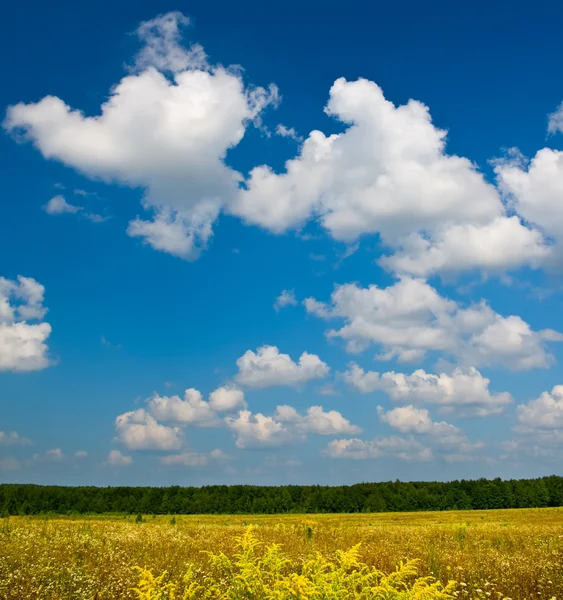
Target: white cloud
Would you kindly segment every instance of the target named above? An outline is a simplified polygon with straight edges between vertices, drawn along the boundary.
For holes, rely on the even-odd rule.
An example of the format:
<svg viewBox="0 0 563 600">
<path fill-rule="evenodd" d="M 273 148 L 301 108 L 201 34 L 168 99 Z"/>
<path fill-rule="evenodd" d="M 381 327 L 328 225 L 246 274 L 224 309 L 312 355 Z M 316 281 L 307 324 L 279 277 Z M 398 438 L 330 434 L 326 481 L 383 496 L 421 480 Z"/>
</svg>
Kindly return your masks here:
<svg viewBox="0 0 563 600">
<path fill-rule="evenodd" d="M 236 378 L 240 384 L 251 387 L 262 388 L 280 385 L 294 386 L 312 380 L 327 377 L 330 368 L 316 355 L 305 352 L 300 356 L 298 363 L 294 362 L 288 354 L 281 354 L 276 346 L 266 346 L 259 347 L 256 353 L 250 350 L 237 360 L 239 372 Z"/>
<path fill-rule="evenodd" d="M 445 452 L 445 457 L 455 452 L 457 457 L 465 455 L 474 455 L 475 451 L 482 449 L 485 445 L 481 442 L 472 443 L 461 429 L 445 421 L 437 422 L 432 420 L 428 410 L 408 405 L 385 411 L 381 405 L 377 408 L 380 420 L 402 433 L 417 434 L 422 436 L 436 446 L 441 452 Z"/>
<path fill-rule="evenodd" d="M 559 429 L 563 431 L 563 385 L 555 385 L 550 393 L 546 391 L 541 394 L 537 399 L 533 400 L 526 404 L 517 407 L 518 421 L 521 429 L 525 431 L 532 430 L 555 430 Z"/>
<path fill-rule="evenodd" d="M 32 463 L 43 463 L 60 462 L 65 458 L 64 454 L 60 448 L 56 448 L 54 449 L 50 449 L 42 453 L 38 453 L 33 455 L 31 459 Z"/>
<path fill-rule="evenodd" d="M 215 412 L 229 412 L 246 407 L 246 403 L 243 391 L 233 386 L 222 386 L 211 393 L 209 397 L 209 405 Z"/>
<path fill-rule="evenodd" d="M 288 428 L 276 421 L 271 417 L 267 417 L 260 413 L 254 415 L 248 410 L 241 410 L 237 417 L 227 417 L 225 420 L 228 427 L 236 434 L 236 440 L 235 445 L 239 448 L 279 446 L 289 442 L 292 438 L 292 434 Z"/>
<path fill-rule="evenodd" d="M 283 405 L 277 407 L 273 416 L 266 416 L 260 413 L 254 414 L 247 410 L 239 411 L 238 417 L 229 417 L 225 419 L 227 426 L 236 434 L 236 446 L 240 448 L 263 447 L 272 447 L 284 445 L 296 441 L 303 441 L 308 434 L 326 435 L 347 434 L 358 434 L 362 429 L 353 425 L 338 412 L 333 410 L 325 412 L 321 406 L 315 406 L 308 408 L 305 414 L 301 415 L 291 406 Z"/>
<path fill-rule="evenodd" d="M 216 449 L 208 453 L 186 452 L 179 454 L 161 457 L 160 462 L 165 465 L 174 466 L 197 467 L 205 466 L 214 461 L 220 461 L 225 460 L 228 458 L 220 449 Z"/>
<path fill-rule="evenodd" d="M 209 65 L 200 46 L 185 48 L 180 45 L 179 27 L 189 22 L 180 12 L 166 14 L 141 24 L 137 32 L 143 45 L 136 59 L 135 68 L 112 88 L 98 115 L 88 116 L 70 107 L 60 98 L 48 96 L 36 103 L 9 106 L 4 124 L 6 131 L 20 133 L 35 145 L 46 159 L 55 159 L 93 179 L 119 183 L 144 190 L 143 207 L 154 214 L 151 220 L 138 218 L 131 222 L 128 231 L 131 236 L 138 236 L 156 249 L 189 259 L 196 258 L 212 234 L 212 224 L 221 209 L 236 193 L 241 175 L 224 164 L 226 153 L 240 142 L 249 123 L 258 121 L 264 108 L 278 101 L 277 89 L 245 86 L 239 69 Z"/>
<path fill-rule="evenodd" d="M 491 272 L 517 268 L 525 264 L 537 268 L 550 258 L 552 250 L 545 244 L 543 236 L 538 230 L 524 227 L 517 216 L 506 217 L 502 216 L 495 219 L 486 225 L 462 224 L 452 226 L 435 235 L 432 242 L 418 233 L 405 238 L 402 249 L 392 256 L 384 257 L 377 262 L 392 271 L 426 277 L 437 272 L 445 273 L 476 268 Z"/>
<path fill-rule="evenodd" d="M 132 456 L 127 456 L 122 454 L 119 450 L 111 450 L 108 456 L 107 461 L 110 466 L 117 467 L 121 467 L 130 466 L 133 462 Z"/>
<path fill-rule="evenodd" d="M 376 459 L 388 457 L 395 458 L 406 461 L 427 461 L 433 458 L 432 451 L 413 439 L 408 439 L 395 436 L 390 436 L 367 441 L 355 438 L 351 439 L 340 439 L 331 441 L 323 453 L 331 458 L 364 460 L 362 459 Z"/>
<path fill-rule="evenodd" d="M 530 222 L 536 225 L 549 237 L 555 241 L 555 260 L 559 262 L 559 268 L 563 259 L 563 205 L 561 201 L 563 194 L 563 152 L 543 147 L 529 162 L 515 150 L 504 160 L 497 161 L 495 170 L 500 188 L 516 211 Z"/>
<path fill-rule="evenodd" d="M 417 408 L 411 405 L 407 405 L 387 411 L 382 407 L 378 406 L 378 412 L 380 420 L 403 433 L 412 433 L 425 434 L 433 436 L 445 436 L 458 435 L 460 431 L 459 428 L 445 422 L 433 422 L 427 409 Z"/>
<path fill-rule="evenodd" d="M 77 458 L 82 459 L 80 458 L 85 458 L 88 456 L 88 452 L 81 450 L 79 450 L 74 453 L 74 457 Z"/>
<path fill-rule="evenodd" d="M 548 116 L 548 133 L 553 134 L 558 132 L 563 133 L 563 101 L 556 110 Z"/>
<path fill-rule="evenodd" d="M 317 218 L 335 240 L 350 242 L 365 234 L 379 234 L 384 245 L 399 254 L 382 262 L 386 267 L 416 274 L 478 268 L 498 270 L 528 264 L 534 266 L 548 254 L 541 234 L 528 230 L 517 217 L 509 217 L 495 187 L 487 182 L 467 158 L 445 154 L 446 132 L 433 126 L 427 106 L 413 100 L 402 106 L 394 106 L 375 83 L 362 79 L 350 82 L 340 78 L 332 86 L 326 112 L 348 126 L 343 133 L 326 136 L 321 131 L 312 131 L 295 158 L 287 162 L 284 173 L 275 173 L 268 165 L 253 168 L 244 188 L 240 190 L 232 211 L 247 221 L 277 233 L 301 226 L 312 218 Z M 458 235 L 464 241 L 463 247 L 458 241 Z"/>
<path fill-rule="evenodd" d="M 283 405 L 277 407 L 274 418 L 277 422 L 285 424 L 290 424 L 303 433 L 312 433 L 322 435 L 347 434 L 351 435 L 359 433 L 362 431 L 360 427 L 353 425 L 338 412 L 333 410 L 325 412 L 321 406 L 313 406 L 308 408 L 305 415 L 301 415 L 291 406 Z"/>
<path fill-rule="evenodd" d="M 44 369 L 51 364 L 48 354 L 48 349 L 46 341 L 51 332 L 51 326 L 46 322 L 31 324 L 27 321 L 42 321 L 47 311 L 43 304 L 45 288 L 32 278 L 18 276 L 17 282 L 0 277 L 0 371 L 32 371 Z"/>
<path fill-rule="evenodd" d="M 485 416 L 502 413 L 513 401 L 509 392 L 493 393 L 489 390 L 490 380 L 473 367 L 465 369 L 457 367 L 451 374 L 441 373 L 437 375 L 428 373 L 422 369 L 415 370 L 412 374 L 398 373 L 393 371 L 381 373 L 370 371 L 366 372 L 353 362 L 343 376 L 344 380 L 362 393 L 369 393 L 381 389 L 394 400 L 400 402 L 438 405 L 443 413 L 455 412 L 463 416 Z"/>
<path fill-rule="evenodd" d="M 392 285 L 382 289 L 374 284 L 364 288 L 352 283 L 336 287 L 331 297 L 331 304 L 325 304 L 314 299 L 307 299 L 304 303 L 308 312 L 324 319 L 344 319 L 343 327 L 328 332 L 328 337 L 339 337 L 346 340 L 348 352 L 361 352 L 373 344 L 383 351 L 377 358 L 384 360 L 395 358 L 402 362 L 421 360 L 428 351 L 440 352 L 452 357 L 464 365 L 499 365 L 515 370 L 549 367 L 555 359 L 544 349 L 547 341 L 563 341 L 563 334 L 551 330 L 533 331 L 527 323 L 517 316 L 504 317 L 493 311 L 485 301 L 465 307 L 442 296 L 424 280 L 404 277 Z"/>
<path fill-rule="evenodd" d="M 295 295 L 294 290 L 283 290 L 279 296 L 276 299 L 273 306 L 277 313 L 283 308 L 289 306 L 297 306 L 298 302 Z"/>
<path fill-rule="evenodd" d="M 297 134 L 296 130 L 292 127 L 288 127 L 280 123 L 277 126 L 275 131 L 277 135 L 283 137 L 292 139 L 299 142 L 303 139 Z"/>
<path fill-rule="evenodd" d="M 32 443 L 29 439 L 22 436 L 18 433 L 14 431 L 7 432 L 3 431 L 0 431 L 0 446 L 23 445 L 29 445 Z"/>
<path fill-rule="evenodd" d="M 116 426 L 117 434 L 116 439 L 127 448 L 131 450 L 177 450 L 182 446 L 181 431 L 179 427 L 170 427 L 160 424 L 142 408 L 119 415 L 116 419 Z"/>
<path fill-rule="evenodd" d="M 187 28 L 190 24 L 190 19 L 178 11 L 173 11 L 141 23 L 136 33 L 143 46 L 136 58 L 134 69 L 141 71 L 154 67 L 161 71 L 166 72 L 176 73 L 193 68 L 204 69 L 208 67 L 204 50 L 200 45 L 194 44 L 187 48 L 181 44 L 181 28 Z"/>
<path fill-rule="evenodd" d="M 84 209 L 78 206 L 73 205 L 67 202 L 62 195 L 56 195 L 48 201 L 48 203 L 43 207 L 46 213 L 52 215 L 63 214 L 67 213 L 74 214 Z"/>
<path fill-rule="evenodd" d="M 190 388 L 185 391 L 183 400 L 178 395 L 170 396 L 160 396 L 156 393 L 147 403 L 149 412 L 157 419 L 163 421 L 168 421 L 183 424 L 193 424 L 202 427 L 212 427 L 217 425 L 218 421 L 216 413 L 207 402 L 203 400 L 202 394 L 194 388 Z"/>
</svg>

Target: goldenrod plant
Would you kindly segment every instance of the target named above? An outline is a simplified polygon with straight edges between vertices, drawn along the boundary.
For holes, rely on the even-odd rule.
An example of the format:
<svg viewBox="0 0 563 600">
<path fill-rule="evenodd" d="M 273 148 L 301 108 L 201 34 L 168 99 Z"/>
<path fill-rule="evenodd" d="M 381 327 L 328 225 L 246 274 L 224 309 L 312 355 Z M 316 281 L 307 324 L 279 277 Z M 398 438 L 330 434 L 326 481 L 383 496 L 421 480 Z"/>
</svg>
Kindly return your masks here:
<svg viewBox="0 0 563 600">
<path fill-rule="evenodd" d="M 332 561 L 318 552 L 310 559 L 299 565 L 293 563 L 283 551 L 280 545 L 275 543 L 263 548 L 250 525 L 244 534 L 237 538 L 237 552 L 230 558 L 223 553 L 207 552 L 212 567 L 204 585 L 198 585 L 194 580 L 194 571 L 190 569 L 184 580 L 186 585 L 181 600 L 193 600 L 197 598 L 219 600 L 439 600 L 451 599 L 455 586 L 453 581 L 444 586 L 432 577 L 417 577 L 417 560 L 401 563 L 394 572 L 388 575 L 359 561 L 359 544 L 345 551 L 339 550 Z M 134 590 L 138 596 L 138 600 L 171 600 L 176 598 L 176 586 L 166 582 L 166 572 L 156 578 L 149 570 L 136 567 L 140 574 L 140 583 Z"/>
</svg>

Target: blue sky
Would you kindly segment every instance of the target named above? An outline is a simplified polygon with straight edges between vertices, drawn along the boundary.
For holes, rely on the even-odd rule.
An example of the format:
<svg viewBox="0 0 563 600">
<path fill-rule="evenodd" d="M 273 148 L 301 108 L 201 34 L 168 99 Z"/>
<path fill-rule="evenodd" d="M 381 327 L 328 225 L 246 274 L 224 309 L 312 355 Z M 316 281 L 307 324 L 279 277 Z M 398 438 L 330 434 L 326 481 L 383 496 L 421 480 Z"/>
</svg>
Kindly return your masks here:
<svg viewBox="0 0 563 600">
<path fill-rule="evenodd" d="M 317 3 L 195 3 L 183 5 L 94 3 L 10 6 L 0 28 L 2 88 L 0 270 L 0 481 L 83 484 L 352 483 L 365 480 L 540 476 L 558 472 L 563 450 L 561 267 L 563 260 L 563 90 L 559 34 L 563 9 L 543 2 L 503 9 L 490 3 L 381 6 L 355 2 L 333 7 Z"/>
</svg>

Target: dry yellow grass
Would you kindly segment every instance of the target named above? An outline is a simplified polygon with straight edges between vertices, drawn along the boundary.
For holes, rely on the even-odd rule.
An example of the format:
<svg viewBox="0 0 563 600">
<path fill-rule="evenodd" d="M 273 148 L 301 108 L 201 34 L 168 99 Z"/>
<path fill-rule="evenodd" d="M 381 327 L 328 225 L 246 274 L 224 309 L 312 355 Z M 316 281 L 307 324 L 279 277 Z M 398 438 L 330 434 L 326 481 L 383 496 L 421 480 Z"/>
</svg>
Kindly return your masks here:
<svg viewBox="0 0 563 600">
<path fill-rule="evenodd" d="M 136 599 L 139 574 L 132 566 L 147 567 L 156 577 L 166 571 L 166 583 L 173 583 L 180 599 L 186 586 L 186 573 L 191 569 L 193 583 L 200 585 L 212 579 L 214 567 L 206 550 L 232 557 L 236 550 L 236 540 L 252 524 L 256 539 L 268 545 L 279 543 L 295 574 L 319 551 L 328 561 L 335 561 L 338 550 L 348 550 L 359 543 L 358 561 L 385 573 L 392 573 L 401 561 L 419 559 L 418 569 L 420 576 L 432 576 L 444 584 L 453 579 L 458 582 L 452 593 L 458 598 L 563 600 L 563 509 L 531 509 L 522 510 L 427 513 L 391 513 L 359 515 L 215 516 L 176 516 L 174 525 L 169 517 L 145 517 L 145 523 L 135 523 L 135 517 L 82 518 L 74 520 L 67 518 L 48 519 L 11 517 L 0 521 L 0 600 L 97 600 Z"/>
</svg>

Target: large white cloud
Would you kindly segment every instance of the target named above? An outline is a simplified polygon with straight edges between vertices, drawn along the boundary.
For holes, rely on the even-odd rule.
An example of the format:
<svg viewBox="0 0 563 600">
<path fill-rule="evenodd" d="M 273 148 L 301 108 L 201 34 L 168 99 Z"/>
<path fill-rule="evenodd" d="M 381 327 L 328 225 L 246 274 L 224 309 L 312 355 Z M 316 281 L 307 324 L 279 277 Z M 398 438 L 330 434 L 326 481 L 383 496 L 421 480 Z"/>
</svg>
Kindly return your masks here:
<svg viewBox="0 0 563 600">
<path fill-rule="evenodd" d="M 563 341 L 563 335 L 550 329 L 535 331 L 517 315 L 505 317 L 493 311 L 485 301 L 465 307 L 442 296 L 424 280 L 404 277 L 392 285 L 384 288 L 373 285 L 363 288 L 353 283 L 337 286 L 332 294 L 330 305 L 310 298 L 303 301 L 308 312 L 324 319 L 344 319 L 344 325 L 339 329 L 329 331 L 327 336 L 345 339 L 350 352 L 363 351 L 373 344 L 382 350 L 379 358 L 384 360 L 396 357 L 399 361 L 408 362 L 422 359 L 428 351 L 436 351 L 450 356 L 467 366 L 501 365 L 514 370 L 544 368 L 553 363 L 553 356 L 546 351 L 545 343 L 549 341 Z"/>
<path fill-rule="evenodd" d="M 242 176 L 224 164 L 226 153 L 240 142 L 249 123 L 257 119 L 264 108 L 277 100 L 277 89 L 245 86 L 239 70 L 209 65 L 200 46 L 185 48 L 180 44 L 180 26 L 188 23 L 182 13 L 169 13 L 142 24 L 137 33 L 144 44 L 137 58 L 135 69 L 112 88 L 108 100 L 101 106 L 99 115 L 88 116 L 69 106 L 60 98 L 48 96 L 36 103 L 14 105 L 8 109 L 4 125 L 7 131 L 20 132 L 38 148 L 45 158 L 58 160 L 90 177 L 141 188 L 145 191 L 143 206 L 155 214 L 152 220 L 136 219 L 130 223 L 129 234 L 140 237 L 157 249 L 189 259 L 195 259 L 212 234 L 212 224 L 224 203 L 234 196 Z"/>
<path fill-rule="evenodd" d="M 458 367 L 450 374 L 444 373 L 436 374 L 428 373 L 422 369 L 417 369 L 411 374 L 390 371 L 381 374 L 373 371 L 366 372 L 353 362 L 342 376 L 347 383 L 364 394 L 379 390 L 385 391 L 394 401 L 409 403 L 433 404 L 439 406 L 441 412 L 447 413 L 452 412 L 464 416 L 484 416 L 501 413 L 514 401 L 508 392 L 493 393 L 489 390 L 490 380 L 473 367 L 463 369 Z"/>
<path fill-rule="evenodd" d="M 233 386 L 223 386 L 218 388 L 209 395 L 209 404 L 212 409 L 218 412 L 231 412 L 231 411 L 246 407 L 246 403 L 243 391 Z"/>
<path fill-rule="evenodd" d="M 447 457 L 454 453 L 457 459 L 465 455 L 471 456 L 484 447 L 484 443 L 480 442 L 472 443 L 464 432 L 458 427 L 444 421 L 433 421 L 428 410 L 408 405 L 386 411 L 379 405 L 378 412 L 380 420 L 403 434 L 416 434 L 422 436 L 426 441 L 430 441 L 435 447 Z"/>
<path fill-rule="evenodd" d="M 326 377 L 329 372 L 329 367 L 317 355 L 304 352 L 297 363 L 293 361 L 289 355 L 280 353 L 277 346 L 261 346 L 256 352 L 249 350 L 237 360 L 238 373 L 236 377 L 238 383 L 250 387 L 262 388 L 280 385 L 294 386 L 312 380 Z"/>
<path fill-rule="evenodd" d="M 326 111 L 348 127 L 343 133 L 326 136 L 321 131 L 312 131 L 295 158 L 288 161 L 284 172 L 278 174 L 266 166 L 255 167 L 231 210 L 247 221 L 277 233 L 303 225 L 309 218 L 317 218 L 335 239 L 351 242 L 363 234 L 379 234 L 384 244 L 398 254 L 382 261 L 383 265 L 398 271 L 422 275 L 438 271 L 454 271 L 477 268 L 499 270 L 527 264 L 534 266 L 543 260 L 549 252 L 540 233 L 529 229 L 515 216 L 509 216 L 495 187 L 487 182 L 468 159 L 445 153 L 445 132 L 432 124 L 428 108 L 413 99 L 403 106 L 394 106 L 375 83 L 362 79 L 350 82 L 340 78 L 332 86 Z"/>
<path fill-rule="evenodd" d="M 518 420 L 521 429 L 525 431 L 530 430 L 560 430 L 563 434 L 563 385 L 555 385 L 551 392 L 544 391 L 537 399 L 533 400 L 526 404 L 518 406 L 517 410 Z"/>
<path fill-rule="evenodd" d="M 36 371 L 48 367 L 51 363 L 46 342 L 51 332 L 51 327 L 49 323 L 42 321 L 47 311 L 43 304 L 45 288 L 33 278 L 18 276 L 16 281 L 10 280 L 0 277 L 0 371 Z M 30 321 L 41 321 L 37 323 L 30 323 Z"/>
<path fill-rule="evenodd" d="M 563 261 L 563 204 L 561 200 L 563 196 L 563 152 L 543 147 L 529 162 L 515 151 L 506 160 L 498 161 L 495 168 L 500 189 L 507 195 L 515 210 L 530 222 L 538 226 L 548 236 L 555 241 L 557 254 L 554 258 L 560 268 Z"/>
<path fill-rule="evenodd" d="M 138 409 L 118 416 L 115 422 L 117 434 L 116 439 L 125 447 L 131 450 L 178 450 L 182 445 L 181 431 L 179 427 L 169 427 L 161 424 L 143 409 Z"/>
<path fill-rule="evenodd" d="M 209 396 L 209 402 L 205 401 L 199 389 L 190 388 L 185 390 L 183 399 L 176 395 L 170 396 L 161 396 L 155 393 L 152 397 L 147 400 L 147 409 L 152 416 L 161 421 L 176 423 L 182 425 L 194 425 L 200 427 L 217 427 L 222 423 L 217 413 L 230 412 L 246 407 L 243 391 L 233 386 L 223 386 L 213 391 Z"/>
<path fill-rule="evenodd" d="M 338 412 L 333 410 L 325 412 L 321 406 L 309 407 L 304 415 L 300 414 L 291 406 L 284 405 L 277 407 L 273 416 L 266 416 L 260 413 L 253 414 L 248 410 L 239 411 L 238 417 L 229 417 L 225 419 L 227 426 L 232 430 L 236 437 L 236 446 L 240 448 L 265 447 L 277 447 L 295 441 L 303 440 L 309 433 L 321 435 L 354 434 L 361 432 L 361 428 L 352 424 Z"/>
<path fill-rule="evenodd" d="M 152 416 L 159 420 L 173 422 L 181 424 L 193 424 L 202 427 L 210 427 L 217 426 L 218 420 L 216 413 L 207 402 L 203 400 L 202 394 L 194 388 L 190 388 L 185 391 L 183 399 L 176 395 L 172 396 L 160 396 L 156 394 L 148 400 L 147 405 L 148 409 Z"/>
</svg>

